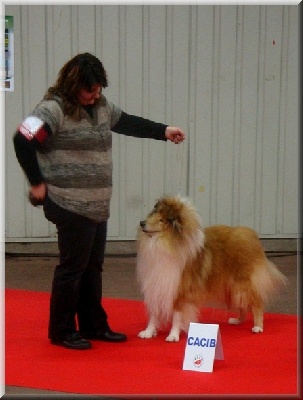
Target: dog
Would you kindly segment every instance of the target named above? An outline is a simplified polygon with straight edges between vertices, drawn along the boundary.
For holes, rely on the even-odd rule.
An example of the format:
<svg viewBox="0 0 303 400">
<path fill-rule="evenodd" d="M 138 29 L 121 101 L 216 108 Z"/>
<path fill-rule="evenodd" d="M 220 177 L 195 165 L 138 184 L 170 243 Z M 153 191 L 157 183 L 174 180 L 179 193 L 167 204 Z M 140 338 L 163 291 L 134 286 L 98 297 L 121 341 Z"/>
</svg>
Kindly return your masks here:
<svg viewBox="0 0 303 400">
<path fill-rule="evenodd" d="M 257 333 L 263 332 L 263 320 L 264 306 L 278 288 L 287 283 L 286 278 L 267 257 L 257 234 L 254 230 L 244 226 L 233 227 L 224 225 L 218 225 L 202 228 L 200 216 L 187 198 L 179 196 L 165 196 L 159 199 L 145 221 L 140 222 L 137 238 L 137 278 L 149 316 L 148 326 L 137 335 L 142 338 L 150 338 L 157 335 L 158 330 L 172 324 L 169 334 L 165 341 L 174 342 L 179 341 L 181 331 L 187 332 L 190 322 L 198 322 L 199 310 L 206 305 L 221 305 L 238 313 L 237 317 L 228 319 L 230 324 L 239 324 L 245 320 L 247 312 L 251 310 L 253 317 L 252 332 Z"/>
</svg>

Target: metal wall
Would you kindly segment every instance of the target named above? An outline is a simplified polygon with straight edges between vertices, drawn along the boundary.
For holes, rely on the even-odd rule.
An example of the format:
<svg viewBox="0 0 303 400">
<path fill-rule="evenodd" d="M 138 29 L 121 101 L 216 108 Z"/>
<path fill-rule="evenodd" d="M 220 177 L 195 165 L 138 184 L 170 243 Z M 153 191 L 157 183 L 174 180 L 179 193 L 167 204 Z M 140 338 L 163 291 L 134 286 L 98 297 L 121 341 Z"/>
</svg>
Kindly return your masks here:
<svg viewBox="0 0 303 400">
<path fill-rule="evenodd" d="M 188 136 L 183 145 L 131 138 L 113 133 L 114 177 L 114 188 L 109 226 L 109 239 L 122 240 L 135 238 L 138 223 L 150 210 L 157 198 L 164 194 L 180 194 L 189 196 L 201 214 L 205 225 L 220 223 L 235 225 L 244 224 L 256 229 L 265 238 L 296 237 L 298 232 L 298 160 L 299 156 L 298 111 L 298 6 L 293 5 L 24 5 L 5 7 L 5 15 L 14 15 L 15 59 L 15 91 L 5 93 L 6 182 L 5 203 L 6 241 L 39 241 L 54 240 L 55 228 L 45 220 L 42 210 L 31 207 L 26 201 L 27 183 L 14 155 L 12 137 L 17 125 L 41 99 L 47 87 L 54 83 L 59 69 L 70 58 L 79 52 L 91 51 L 102 60 L 108 73 L 110 86 L 105 91 L 106 97 L 122 107 L 124 111 L 183 128 Z"/>
</svg>

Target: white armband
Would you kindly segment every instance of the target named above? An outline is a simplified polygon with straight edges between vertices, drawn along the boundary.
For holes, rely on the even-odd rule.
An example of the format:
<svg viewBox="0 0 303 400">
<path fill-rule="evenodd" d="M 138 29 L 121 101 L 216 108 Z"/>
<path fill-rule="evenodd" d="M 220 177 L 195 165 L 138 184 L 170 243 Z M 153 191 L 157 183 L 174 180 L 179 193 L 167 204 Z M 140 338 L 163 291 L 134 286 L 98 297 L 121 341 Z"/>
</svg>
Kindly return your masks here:
<svg viewBox="0 0 303 400">
<path fill-rule="evenodd" d="M 39 142 L 43 142 L 48 135 L 47 131 L 44 128 L 44 121 L 35 116 L 29 116 L 19 125 L 18 129 L 21 134 L 22 134 L 30 141 L 34 138 L 38 140 Z"/>
</svg>

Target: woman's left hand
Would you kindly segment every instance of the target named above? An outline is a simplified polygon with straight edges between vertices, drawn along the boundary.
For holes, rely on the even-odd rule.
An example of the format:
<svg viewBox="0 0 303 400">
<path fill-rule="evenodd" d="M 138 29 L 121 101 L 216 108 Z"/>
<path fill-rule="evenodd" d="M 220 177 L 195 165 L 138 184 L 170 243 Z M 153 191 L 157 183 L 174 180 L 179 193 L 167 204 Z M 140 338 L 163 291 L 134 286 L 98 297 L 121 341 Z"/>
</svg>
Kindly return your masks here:
<svg viewBox="0 0 303 400">
<path fill-rule="evenodd" d="M 176 144 L 178 144 L 184 141 L 185 137 L 185 134 L 180 128 L 176 127 L 168 126 L 166 129 L 165 133 L 165 137 L 169 140 Z"/>
</svg>

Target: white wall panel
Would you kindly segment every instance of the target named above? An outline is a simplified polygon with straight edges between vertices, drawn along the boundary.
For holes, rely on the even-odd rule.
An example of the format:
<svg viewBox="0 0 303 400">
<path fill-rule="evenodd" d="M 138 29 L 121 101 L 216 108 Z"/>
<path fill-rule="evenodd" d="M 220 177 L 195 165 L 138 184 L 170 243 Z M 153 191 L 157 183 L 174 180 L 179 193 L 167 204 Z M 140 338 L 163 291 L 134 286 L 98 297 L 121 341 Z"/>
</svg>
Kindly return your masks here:
<svg viewBox="0 0 303 400">
<path fill-rule="evenodd" d="M 190 94 L 190 102 L 191 106 L 189 111 L 190 121 L 188 138 L 190 147 L 189 168 L 189 192 L 190 196 L 198 206 L 205 223 L 209 224 L 211 217 L 213 198 L 212 185 L 216 186 L 216 170 L 214 170 L 212 160 L 216 159 L 216 147 L 214 144 L 216 137 L 213 133 L 214 129 L 214 113 L 217 109 L 215 100 L 217 98 L 211 94 L 218 91 L 216 87 L 217 81 L 212 78 L 216 73 L 213 63 L 215 55 L 214 39 L 218 36 L 215 32 L 215 25 L 218 29 L 218 19 L 215 19 L 215 7 L 211 6 L 205 6 L 203 7 L 192 7 L 191 32 L 192 41 L 191 46 Z"/>
<path fill-rule="evenodd" d="M 277 229 L 278 233 L 298 231 L 299 220 L 298 216 L 299 182 L 299 159 L 301 152 L 299 145 L 299 106 L 299 70 L 298 51 L 299 47 L 298 36 L 298 7 L 288 7 L 285 9 L 283 47 L 283 84 L 284 92 L 283 92 L 281 112 L 284 116 L 281 120 L 281 134 L 282 138 L 280 148 L 283 148 L 282 157 L 279 157 L 280 172 L 279 179 L 282 183 L 280 185 L 279 199 L 281 206 L 278 210 L 278 219 L 279 223 Z"/>
<path fill-rule="evenodd" d="M 152 120 L 162 122 L 167 122 L 166 113 L 166 82 L 167 78 L 166 69 L 166 54 L 167 50 L 166 35 L 166 26 L 167 10 L 166 6 L 152 6 L 144 9 L 143 19 L 144 45 L 143 83 L 143 116 Z M 162 178 L 165 176 L 167 155 L 166 156 L 167 145 L 157 141 L 144 141 L 143 156 L 142 164 L 143 170 L 142 189 L 144 194 L 143 207 L 143 214 L 146 215 L 151 209 L 155 199 L 161 196 L 165 191 L 165 180 Z"/>
<path fill-rule="evenodd" d="M 15 91 L 5 93 L 6 143 L 6 240 L 53 240 L 56 228 L 45 220 L 42 210 L 31 207 L 26 201 L 27 183 L 15 157 L 12 144 L 12 136 L 18 124 L 36 105 L 48 87 L 53 84 L 62 65 L 75 54 L 86 51 L 96 54 L 103 62 L 108 73 L 109 85 L 104 94 L 125 111 L 157 121 L 182 127 L 187 132 L 187 140 L 181 145 L 133 138 L 113 133 L 113 176 L 114 182 L 109 229 L 109 239 L 134 239 L 139 221 L 145 217 L 158 197 L 164 194 L 188 194 L 201 214 L 205 225 L 224 223 L 233 225 L 244 224 L 253 227 L 264 237 L 297 237 L 298 226 L 298 6 L 290 5 L 42 5 L 6 6 L 5 14 L 14 16 L 15 42 Z"/>
<path fill-rule="evenodd" d="M 234 215 L 237 224 L 246 224 L 257 227 L 255 218 L 257 209 L 257 204 L 256 197 L 258 190 L 256 185 L 257 163 L 257 133 L 258 121 L 257 116 L 259 101 L 262 101 L 258 96 L 258 77 L 260 73 L 258 66 L 260 57 L 259 48 L 260 38 L 258 34 L 259 24 L 260 8 L 255 6 L 248 6 L 246 7 L 240 7 L 238 19 L 239 27 L 239 41 L 240 53 L 238 57 L 239 80 L 237 88 L 239 92 L 238 100 L 237 129 L 237 135 L 238 163 L 237 165 L 234 195 L 235 196 L 234 207 Z"/>
<path fill-rule="evenodd" d="M 143 78 L 143 27 L 142 20 L 143 6 L 125 6 L 125 24 L 126 28 L 125 47 L 125 73 L 123 77 L 125 79 L 124 83 L 126 92 L 126 96 L 124 108 L 128 112 L 132 114 L 142 115 L 143 109 L 143 92 L 142 88 Z M 134 228 L 140 220 L 142 213 L 141 207 L 143 202 L 142 193 L 142 182 L 144 166 L 142 162 L 143 148 L 143 141 L 134 138 L 130 138 L 125 141 L 125 146 L 120 150 L 124 151 L 125 163 L 124 173 L 121 178 L 126 182 L 124 193 L 120 195 L 123 203 L 125 222 L 125 232 L 126 236 L 131 236 L 134 232 Z"/>
</svg>

